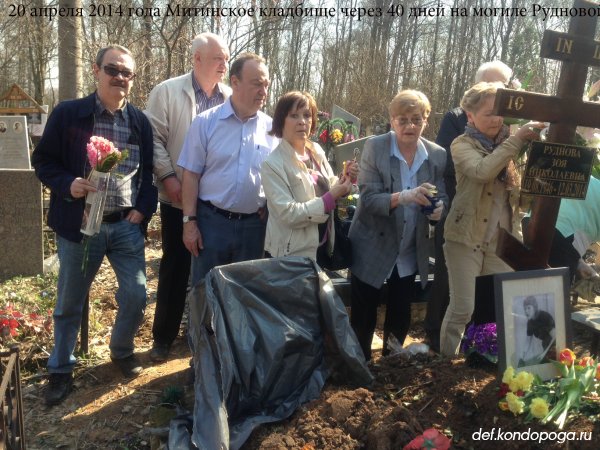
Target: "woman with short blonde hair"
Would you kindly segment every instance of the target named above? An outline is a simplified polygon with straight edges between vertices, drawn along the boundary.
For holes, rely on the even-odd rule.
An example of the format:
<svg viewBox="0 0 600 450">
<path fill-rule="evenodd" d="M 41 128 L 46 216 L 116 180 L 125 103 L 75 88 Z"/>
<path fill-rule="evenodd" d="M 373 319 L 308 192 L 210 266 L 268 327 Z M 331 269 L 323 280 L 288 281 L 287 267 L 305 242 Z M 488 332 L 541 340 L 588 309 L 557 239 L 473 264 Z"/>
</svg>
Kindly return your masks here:
<svg viewBox="0 0 600 450">
<path fill-rule="evenodd" d="M 496 91 L 503 84 L 482 82 L 469 89 L 461 99 L 461 107 L 466 111 L 468 122 L 464 134 L 452 141 L 451 150 L 456 172 L 456 193 L 446 220 L 444 235 L 445 240 L 444 249 L 449 274 L 450 302 L 443 321 L 440 334 L 440 350 L 443 355 L 450 356 L 457 355 L 465 326 L 471 319 L 474 307 L 475 281 L 477 276 L 509 271 L 513 270 L 496 255 L 496 247 L 499 229 L 503 228 L 520 239 L 521 235 L 520 217 L 518 208 L 520 195 L 519 180 L 513 160 L 526 142 L 537 137 L 544 124 L 531 122 L 518 130 L 514 136 L 510 136 L 508 127 L 503 123 L 503 118 L 494 113 L 494 103 Z"/>
<path fill-rule="evenodd" d="M 425 120 L 429 117 L 431 110 L 431 106 L 429 101 L 425 94 L 416 90 L 403 90 L 396 95 L 391 102 L 388 108 L 390 117 L 394 117 L 413 112 L 419 112 Z"/>
<path fill-rule="evenodd" d="M 503 86 L 497 83 L 480 82 L 465 92 L 461 100 L 460 105 L 464 110 L 473 113 L 477 112 L 487 98 L 491 97 L 495 97 L 497 90 Z"/>
<path fill-rule="evenodd" d="M 349 233 L 353 249 L 353 264 L 351 268 L 351 323 L 367 360 L 371 358 L 371 346 L 383 284 L 387 281 L 387 303 L 384 327 L 384 354 L 389 351 L 392 336 L 402 345 L 407 335 L 411 320 L 411 302 L 416 296 L 415 279 L 418 272 L 423 285 L 427 282 L 429 266 L 429 222 L 440 220 L 447 199 L 443 179 L 446 156 L 445 149 L 421 137 L 432 107 L 424 93 L 414 90 L 405 90 L 398 93 L 389 105 L 390 121 L 392 129 L 389 133 L 369 139 L 365 144 L 361 159 L 359 179 L 360 199 Z M 434 200 L 430 200 L 436 189 L 438 194 Z"/>
</svg>

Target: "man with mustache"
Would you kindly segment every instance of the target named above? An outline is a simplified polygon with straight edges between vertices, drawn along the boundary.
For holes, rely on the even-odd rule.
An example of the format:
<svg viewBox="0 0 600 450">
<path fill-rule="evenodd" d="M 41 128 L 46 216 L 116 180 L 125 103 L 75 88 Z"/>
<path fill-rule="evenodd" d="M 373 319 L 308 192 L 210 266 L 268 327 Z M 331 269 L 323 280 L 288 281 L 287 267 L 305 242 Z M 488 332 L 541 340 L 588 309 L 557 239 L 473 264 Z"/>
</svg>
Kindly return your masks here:
<svg viewBox="0 0 600 450">
<path fill-rule="evenodd" d="M 115 296 L 118 308 L 109 346 L 113 362 L 127 379 L 139 375 L 142 368 L 134 353 L 134 338 L 143 319 L 146 302 L 146 282 L 144 240 L 145 229 L 157 205 L 157 192 L 152 180 L 153 145 L 151 124 L 142 112 L 126 101 L 135 76 L 135 64 L 131 53 L 126 47 L 111 45 L 99 50 L 92 70 L 98 86 L 96 92 L 82 99 L 66 101 L 59 104 L 50 115 L 42 137 L 32 156 L 32 162 L 37 176 L 51 191 L 48 225 L 56 232 L 60 266 L 58 280 L 57 300 L 53 315 L 55 345 L 48 361 L 49 381 L 45 394 L 46 405 L 51 406 L 62 402 L 71 390 L 76 359 L 73 355 L 86 296 L 105 255 L 115 271 L 119 286 Z M 96 187 L 85 177 L 92 171 L 85 149 L 92 136 L 100 136 L 109 140 L 120 150 L 127 150 L 128 156 L 119 163 L 110 179 L 100 232 L 85 239 L 80 231 L 87 192 L 96 192 Z"/>
<path fill-rule="evenodd" d="M 191 278 L 192 286 L 198 284 L 212 267 L 229 263 L 262 258 L 266 221 L 265 200 L 261 185 L 260 170 L 262 162 L 277 144 L 277 139 L 268 135 L 272 121 L 270 117 L 260 111 L 265 103 L 270 82 L 268 69 L 263 58 L 251 53 L 244 53 L 233 62 L 230 71 L 230 83 L 233 93 L 222 105 L 204 112 L 194 119 L 186 137 L 178 163 L 183 169 L 182 199 L 183 203 L 183 243 L 192 255 Z"/>
<path fill-rule="evenodd" d="M 178 334 L 184 309 L 191 259 L 181 237 L 183 232 L 181 194 L 182 169 L 177 164 L 186 134 L 194 117 L 201 112 L 221 104 L 231 95 L 231 89 L 222 83 L 229 59 L 229 48 L 220 36 L 206 32 L 195 37 L 192 42 L 193 72 L 161 82 L 150 92 L 146 114 L 152 123 L 154 134 L 154 172 L 159 192 L 162 246 L 162 256 L 159 271 L 156 308 L 152 330 L 154 344 L 149 356 L 152 361 L 161 362 L 167 359 L 171 346 Z"/>
</svg>

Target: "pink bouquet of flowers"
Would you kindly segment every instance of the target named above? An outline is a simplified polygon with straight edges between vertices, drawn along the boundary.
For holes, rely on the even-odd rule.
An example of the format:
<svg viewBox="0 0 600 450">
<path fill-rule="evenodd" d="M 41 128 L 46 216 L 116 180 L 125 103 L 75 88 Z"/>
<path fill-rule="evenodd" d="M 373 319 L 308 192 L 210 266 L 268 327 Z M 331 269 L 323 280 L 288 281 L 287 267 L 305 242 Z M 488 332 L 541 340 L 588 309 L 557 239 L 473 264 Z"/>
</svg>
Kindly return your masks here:
<svg viewBox="0 0 600 450">
<path fill-rule="evenodd" d="M 87 154 L 90 165 L 93 169 L 88 178 L 96 187 L 96 192 L 89 192 L 86 196 L 86 202 L 80 232 L 87 236 L 93 236 L 99 233 L 105 205 L 111 173 L 110 172 L 122 161 L 127 158 L 128 153 L 127 150 L 119 151 L 110 140 L 97 136 L 92 136 L 86 147 Z"/>
<path fill-rule="evenodd" d="M 128 154 L 127 150 L 119 151 L 110 140 L 97 136 L 92 136 L 87 146 L 87 155 L 91 166 L 94 170 L 105 173 L 110 172 L 119 163 L 126 158 Z"/>
</svg>

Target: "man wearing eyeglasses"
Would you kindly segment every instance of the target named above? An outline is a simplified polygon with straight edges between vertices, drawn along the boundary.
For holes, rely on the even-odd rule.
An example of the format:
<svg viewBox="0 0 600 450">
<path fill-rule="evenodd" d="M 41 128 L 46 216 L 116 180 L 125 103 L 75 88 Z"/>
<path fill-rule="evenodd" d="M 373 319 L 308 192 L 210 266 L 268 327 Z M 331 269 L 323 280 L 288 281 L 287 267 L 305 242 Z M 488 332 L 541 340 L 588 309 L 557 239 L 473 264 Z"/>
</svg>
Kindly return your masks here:
<svg viewBox="0 0 600 450">
<path fill-rule="evenodd" d="M 182 169 L 177 164 L 186 134 L 193 119 L 197 114 L 223 103 L 231 95 L 231 88 L 221 83 L 227 71 L 229 52 L 227 45 L 220 36 L 206 32 L 195 37 L 192 44 L 193 71 L 165 81 L 157 85 L 150 94 L 145 112 L 153 126 L 154 136 L 154 172 L 159 192 L 162 246 L 163 253 L 159 269 L 156 307 L 153 325 L 153 347 L 149 355 L 152 361 L 161 362 L 167 359 L 172 343 L 178 335 L 185 304 L 186 292 L 190 270 L 191 258 L 181 239 L 183 231 L 181 196 Z"/>
<path fill-rule="evenodd" d="M 56 232 L 60 265 L 58 283 L 57 301 L 53 316 L 55 345 L 48 361 L 49 381 L 45 395 L 46 405 L 51 406 L 60 403 L 70 392 L 73 380 L 72 373 L 76 361 L 73 355 L 86 296 L 104 257 L 108 258 L 115 272 L 119 285 L 115 296 L 118 308 L 109 346 L 113 362 L 127 378 L 136 377 L 143 369 L 134 354 L 134 337 L 143 319 L 146 302 L 146 283 L 144 241 L 145 227 L 156 209 L 158 195 L 152 181 L 153 146 L 151 124 L 142 112 L 126 101 L 135 77 L 135 65 L 130 51 L 123 46 L 111 45 L 99 50 L 93 69 L 98 89 L 86 98 L 61 102 L 51 114 L 42 137 L 32 156 L 32 161 L 37 177 L 52 190 L 47 224 Z M 120 150 L 127 150 L 129 156 L 119 163 L 110 179 L 100 232 L 84 239 L 80 231 L 87 193 L 96 191 L 96 187 L 85 178 L 91 171 L 86 148 L 92 136 L 100 136 L 109 140 Z"/>
</svg>

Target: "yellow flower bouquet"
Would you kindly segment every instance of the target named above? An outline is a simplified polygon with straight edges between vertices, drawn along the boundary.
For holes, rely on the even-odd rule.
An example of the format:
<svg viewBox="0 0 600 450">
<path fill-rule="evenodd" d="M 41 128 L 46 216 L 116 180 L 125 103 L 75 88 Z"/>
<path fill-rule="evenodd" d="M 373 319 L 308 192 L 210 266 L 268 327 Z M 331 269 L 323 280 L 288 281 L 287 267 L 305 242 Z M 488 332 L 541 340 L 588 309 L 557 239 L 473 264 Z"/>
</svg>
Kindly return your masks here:
<svg viewBox="0 0 600 450">
<path fill-rule="evenodd" d="M 516 372 L 514 368 L 509 366 L 504 372 L 498 393 L 499 401 L 498 405 L 501 410 L 510 412 L 515 416 L 524 415 L 526 422 L 536 419 L 544 423 L 553 423 L 562 430 L 570 411 L 586 415 L 592 415 L 600 413 L 600 367 L 591 357 L 585 357 L 577 360 L 575 354 L 569 349 L 565 349 L 559 353 L 559 361 L 555 362 L 561 373 L 561 378 L 544 382 L 536 375 L 525 371 Z"/>
</svg>

